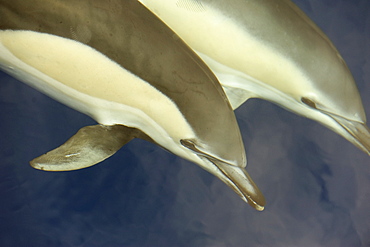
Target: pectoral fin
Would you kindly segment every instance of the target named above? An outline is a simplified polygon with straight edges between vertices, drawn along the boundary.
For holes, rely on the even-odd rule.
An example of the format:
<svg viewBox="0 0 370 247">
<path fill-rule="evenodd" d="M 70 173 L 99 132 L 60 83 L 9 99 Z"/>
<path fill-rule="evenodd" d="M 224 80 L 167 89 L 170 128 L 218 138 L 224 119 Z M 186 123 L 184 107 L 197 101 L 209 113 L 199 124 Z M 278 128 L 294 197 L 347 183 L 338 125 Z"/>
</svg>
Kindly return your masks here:
<svg viewBox="0 0 370 247">
<path fill-rule="evenodd" d="M 57 148 L 32 160 L 29 165 L 37 169 L 51 171 L 67 171 L 85 168 L 96 164 L 106 159 L 115 153 L 124 145 L 134 138 L 143 136 L 143 134 L 140 130 L 120 125 L 107 126 L 101 125 L 96 125 L 92 126 L 87 126 L 82 128 L 64 144 Z"/>
</svg>

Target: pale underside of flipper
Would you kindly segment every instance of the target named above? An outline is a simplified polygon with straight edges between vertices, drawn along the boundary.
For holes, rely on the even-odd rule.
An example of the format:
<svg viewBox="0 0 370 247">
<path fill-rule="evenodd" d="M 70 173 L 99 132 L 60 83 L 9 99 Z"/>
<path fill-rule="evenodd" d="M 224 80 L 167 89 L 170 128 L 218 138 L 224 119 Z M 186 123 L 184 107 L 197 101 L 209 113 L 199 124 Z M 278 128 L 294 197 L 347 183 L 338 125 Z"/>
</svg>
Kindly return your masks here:
<svg viewBox="0 0 370 247">
<path fill-rule="evenodd" d="M 64 144 L 57 148 L 43 155 L 34 159 L 30 162 L 31 166 L 37 169 L 49 171 L 67 171 L 80 169 L 92 166 L 108 158 L 118 151 L 121 147 L 133 139 L 139 137 L 143 139 L 150 139 L 139 130 L 121 125 L 106 126 L 102 125 L 95 125 L 93 126 L 87 126 L 82 128 Z"/>
</svg>

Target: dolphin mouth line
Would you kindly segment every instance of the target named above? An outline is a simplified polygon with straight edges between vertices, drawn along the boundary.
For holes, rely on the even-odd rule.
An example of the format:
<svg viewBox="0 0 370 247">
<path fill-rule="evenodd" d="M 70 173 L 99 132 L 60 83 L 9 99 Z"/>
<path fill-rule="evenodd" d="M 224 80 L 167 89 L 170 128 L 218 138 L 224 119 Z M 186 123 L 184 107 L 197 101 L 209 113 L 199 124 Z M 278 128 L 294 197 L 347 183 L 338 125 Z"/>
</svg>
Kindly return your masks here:
<svg viewBox="0 0 370 247">
<path fill-rule="evenodd" d="M 198 146 L 192 140 L 188 139 L 181 139 L 180 141 L 181 145 L 193 151 L 198 155 L 206 158 L 209 160 L 214 160 L 223 164 L 235 167 L 245 167 L 245 165 L 239 166 L 241 165 L 235 164 L 232 163 L 232 162 L 216 157 L 213 156 L 205 152 L 198 148 Z"/>
<path fill-rule="evenodd" d="M 352 138 L 348 140 L 357 147 L 368 155 L 370 156 L 370 130 L 368 126 L 367 126 L 365 122 L 361 122 L 354 120 L 348 119 L 333 113 L 317 108 L 315 109 L 317 109 L 323 113 L 330 117 L 342 127 L 345 132 L 349 134 Z"/>
<path fill-rule="evenodd" d="M 326 115 L 333 119 L 349 136 L 342 135 L 345 138 L 365 153 L 370 156 L 370 130 L 365 121 L 361 122 L 356 120 L 349 119 L 324 109 L 309 99 L 303 97 L 301 101 L 310 107 L 315 109 Z M 338 134 L 342 134 L 334 129 Z"/>
<path fill-rule="evenodd" d="M 229 182 L 231 182 L 235 187 L 237 190 L 237 191 L 235 190 L 237 193 L 238 194 L 242 196 L 244 200 L 246 200 L 250 205 L 252 202 L 252 206 L 256 208 L 260 211 L 261 211 L 265 208 L 259 205 L 248 195 L 244 194 L 237 184 L 233 182 L 233 181 L 229 176 L 229 175 L 225 173 L 222 169 L 215 164 L 214 164 L 221 173 L 223 173 L 224 176 L 228 178 Z"/>
<path fill-rule="evenodd" d="M 364 123 L 337 118 L 333 116 L 331 116 L 349 135 L 353 138 L 351 142 L 361 150 L 370 156 L 370 129 Z"/>
<path fill-rule="evenodd" d="M 263 199 L 263 203 L 259 203 L 246 193 L 244 193 L 242 188 L 236 183 L 234 181 L 229 174 L 222 169 L 215 161 L 217 161 L 216 159 L 209 157 L 203 157 L 207 160 L 217 168 L 224 176 L 227 180 L 227 185 L 233 189 L 239 196 L 251 206 L 257 210 L 259 211 L 263 211 L 264 209 L 264 197 Z M 239 167 L 231 166 L 227 164 L 225 164 L 225 165 L 235 169 L 245 169 Z M 252 182 L 254 185 L 254 181 L 249 181 L 247 182 Z M 255 186 L 257 190 L 259 189 Z"/>
<path fill-rule="evenodd" d="M 217 177 L 220 179 L 231 188 L 246 202 L 251 206 L 257 210 L 260 211 L 264 210 L 265 199 L 262 193 L 244 168 L 245 167 L 245 163 L 239 166 L 223 160 L 204 152 L 198 148 L 192 140 L 186 139 L 181 139 L 180 142 L 184 147 L 189 149 L 195 152 L 199 158 L 207 161 L 215 167 L 222 175 Z"/>
</svg>

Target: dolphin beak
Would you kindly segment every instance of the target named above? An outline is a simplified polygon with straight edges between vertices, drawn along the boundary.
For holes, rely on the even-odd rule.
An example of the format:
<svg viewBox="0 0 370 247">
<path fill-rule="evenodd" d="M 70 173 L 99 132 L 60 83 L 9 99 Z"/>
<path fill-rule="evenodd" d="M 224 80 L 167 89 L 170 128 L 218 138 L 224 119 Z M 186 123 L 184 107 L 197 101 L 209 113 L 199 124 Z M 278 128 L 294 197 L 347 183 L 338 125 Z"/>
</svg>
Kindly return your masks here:
<svg viewBox="0 0 370 247">
<path fill-rule="evenodd" d="M 201 165 L 204 169 L 208 171 L 217 177 L 225 183 L 230 187 L 246 202 L 254 208 L 259 211 L 264 210 L 265 203 L 265 199 L 263 195 L 249 175 L 245 169 L 246 163 L 246 158 L 244 152 L 241 157 L 238 161 L 232 162 L 221 159 L 214 155 L 201 150 L 194 142 L 193 140 L 185 139 L 181 139 L 180 142 L 184 147 L 189 149 L 196 153 L 198 157 L 205 161 L 208 165 Z M 212 166 L 208 166 L 211 162 Z"/>
<path fill-rule="evenodd" d="M 241 153 L 239 158 L 235 160 L 231 161 L 231 160 L 222 159 L 219 155 L 217 158 L 215 154 L 211 154 L 206 151 L 203 151 L 200 146 L 196 144 L 193 140 L 187 139 L 181 139 L 180 141 L 181 145 L 191 150 L 199 155 L 199 156 L 207 158 L 208 160 L 212 160 L 216 161 L 211 163 L 225 163 L 232 166 L 245 167 L 246 165 L 246 161 L 245 152 Z M 241 149 L 240 147 L 240 150 L 244 150 L 244 149 L 243 145 Z"/>
<path fill-rule="evenodd" d="M 332 118 L 345 130 L 345 134 L 347 134 L 343 136 L 347 139 L 357 147 L 363 151 L 370 156 L 370 130 L 365 123 L 355 121 L 346 119 L 329 113 L 327 114 Z"/>
<path fill-rule="evenodd" d="M 251 206 L 257 210 L 260 211 L 264 210 L 265 203 L 265 199 L 262 193 L 251 178 L 247 172 L 243 167 L 238 167 L 234 166 L 221 162 L 217 162 L 217 160 L 206 158 L 208 160 L 217 167 L 218 171 L 218 178 L 220 179 L 230 187 L 245 201 Z"/>
</svg>

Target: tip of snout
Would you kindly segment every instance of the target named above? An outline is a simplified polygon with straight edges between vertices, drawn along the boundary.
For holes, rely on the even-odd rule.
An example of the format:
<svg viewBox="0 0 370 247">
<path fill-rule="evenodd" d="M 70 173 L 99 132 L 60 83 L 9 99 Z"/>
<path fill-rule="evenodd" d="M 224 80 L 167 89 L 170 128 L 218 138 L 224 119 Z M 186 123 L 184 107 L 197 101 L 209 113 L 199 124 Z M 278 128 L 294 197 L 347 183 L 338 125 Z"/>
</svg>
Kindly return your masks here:
<svg viewBox="0 0 370 247">
<path fill-rule="evenodd" d="M 263 206 L 259 205 L 254 205 L 248 204 L 250 205 L 256 209 L 258 211 L 263 211 L 264 209 L 264 204 Z"/>
<path fill-rule="evenodd" d="M 221 163 L 217 163 L 211 162 L 215 164 L 221 173 L 220 179 L 224 182 L 230 187 L 245 201 L 251 206 L 257 210 L 260 211 L 264 210 L 265 204 L 265 199 L 262 193 L 252 179 L 245 169 L 246 168 L 232 166 L 225 164 Z"/>
<path fill-rule="evenodd" d="M 246 182 L 250 185 L 251 189 L 243 189 L 243 187 L 240 182 L 241 181 L 235 181 L 235 177 L 234 179 L 234 183 L 239 183 L 238 189 L 241 190 L 242 195 L 242 199 L 255 209 L 259 211 L 263 211 L 266 203 L 264 195 L 262 193 L 246 171 L 244 170 L 246 169 L 241 168 L 245 174 L 244 180 L 245 179 L 244 183 Z"/>
<path fill-rule="evenodd" d="M 245 169 L 246 163 L 246 159 L 244 151 L 240 156 L 240 158 L 232 161 L 222 159 L 219 157 L 203 150 L 192 140 L 187 139 L 183 139 L 179 141 L 183 146 L 191 150 L 199 156 L 203 160 L 207 160 L 206 165 L 202 167 L 209 171 L 216 176 L 225 183 L 231 188 L 246 202 L 251 206 L 257 210 L 260 211 L 264 210 L 265 204 L 265 199 L 262 193 L 251 178 Z"/>
<path fill-rule="evenodd" d="M 370 156 L 370 131 L 369 127 L 365 124 L 358 123 L 355 127 L 355 130 L 350 132 L 358 142 L 357 146 L 368 155 Z"/>
<path fill-rule="evenodd" d="M 348 137 L 344 136 L 347 139 L 357 147 L 368 155 L 370 156 L 370 130 L 366 123 L 348 120 L 347 119 L 336 116 L 331 115 L 331 116 L 336 122 L 340 124 L 345 131 L 345 132 L 349 134 Z"/>
</svg>

